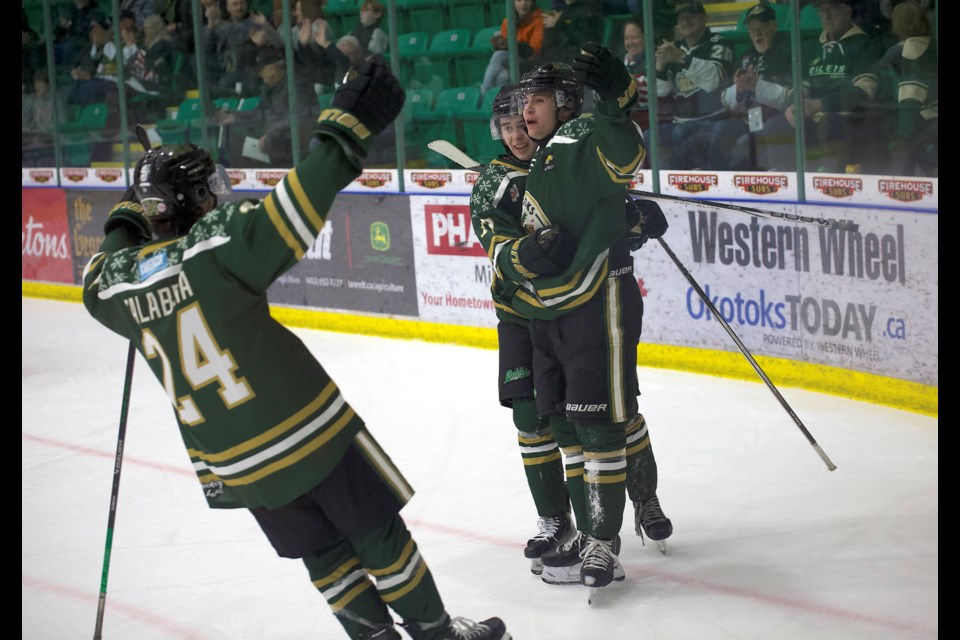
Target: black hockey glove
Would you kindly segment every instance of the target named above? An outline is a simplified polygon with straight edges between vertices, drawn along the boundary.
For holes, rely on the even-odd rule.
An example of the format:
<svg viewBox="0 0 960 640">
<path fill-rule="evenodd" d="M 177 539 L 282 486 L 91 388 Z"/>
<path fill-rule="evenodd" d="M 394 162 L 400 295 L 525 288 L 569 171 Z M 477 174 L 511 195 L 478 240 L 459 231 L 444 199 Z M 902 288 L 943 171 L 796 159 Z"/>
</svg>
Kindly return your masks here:
<svg viewBox="0 0 960 640">
<path fill-rule="evenodd" d="M 583 44 L 580 51 L 574 58 L 573 68 L 575 79 L 582 84 L 593 89 L 602 100 L 609 101 L 618 100 L 620 108 L 626 108 L 632 100 L 636 99 L 637 91 L 636 84 L 633 78 L 627 71 L 623 62 L 608 49 L 594 42 L 588 42 Z"/>
<path fill-rule="evenodd" d="M 143 244 L 152 239 L 152 229 L 144 214 L 142 204 L 132 200 L 123 200 L 115 205 L 110 212 L 104 225 L 104 232 L 107 236 L 114 230 L 120 228 L 125 230 L 131 242 L 135 245 Z"/>
<path fill-rule="evenodd" d="M 639 199 L 635 200 L 629 199 L 627 203 L 627 221 L 630 226 L 628 233 L 629 246 L 631 251 L 636 251 L 644 245 L 647 240 L 659 238 L 664 235 L 668 227 L 668 223 L 660 207 L 656 201 Z"/>
<path fill-rule="evenodd" d="M 374 55 L 356 76 L 337 89 L 330 108 L 324 110 L 318 119 L 316 135 L 330 135 L 342 142 L 346 142 L 357 156 L 365 157 L 372 137 L 382 132 L 399 114 L 404 104 L 405 94 L 397 79 L 391 74 L 382 55 Z"/>
<path fill-rule="evenodd" d="M 512 257 L 515 265 L 524 276 L 530 278 L 554 275 L 562 272 L 570 265 L 576 251 L 576 247 L 568 236 L 559 225 L 542 228 L 531 234 L 515 242 L 513 246 Z"/>
</svg>

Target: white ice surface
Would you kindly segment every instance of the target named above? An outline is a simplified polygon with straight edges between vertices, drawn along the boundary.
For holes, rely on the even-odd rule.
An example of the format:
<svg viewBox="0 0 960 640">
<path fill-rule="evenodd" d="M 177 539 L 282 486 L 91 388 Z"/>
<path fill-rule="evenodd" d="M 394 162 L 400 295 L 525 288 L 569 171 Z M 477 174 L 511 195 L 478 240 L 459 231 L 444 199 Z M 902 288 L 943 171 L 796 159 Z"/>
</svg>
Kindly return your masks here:
<svg viewBox="0 0 960 640">
<path fill-rule="evenodd" d="M 549 587 L 530 574 L 521 545 L 535 530 L 536 515 L 526 488 L 510 414 L 496 402 L 496 352 L 419 342 L 297 330 L 418 492 L 403 513 L 453 615 L 503 618 L 516 640 L 922 639 L 938 637 L 938 419 L 790 387 L 779 390 L 839 469 L 830 473 L 785 410 L 762 382 L 733 381 L 679 372 L 641 368 L 641 408 L 648 421 L 660 471 L 660 501 L 676 527 L 666 557 L 633 535 L 630 513 L 625 518 L 621 559 L 628 578 L 603 592 L 589 608 L 584 587 Z M 299 561 L 278 559 L 248 512 L 207 510 L 161 387 L 137 359 L 107 586 L 104 639 L 279 640 L 345 638 Z M 93 634 L 100 591 L 127 343 L 89 318 L 80 304 L 23 298 L 22 303 L 22 638 L 33 640 L 88 638 Z"/>
</svg>

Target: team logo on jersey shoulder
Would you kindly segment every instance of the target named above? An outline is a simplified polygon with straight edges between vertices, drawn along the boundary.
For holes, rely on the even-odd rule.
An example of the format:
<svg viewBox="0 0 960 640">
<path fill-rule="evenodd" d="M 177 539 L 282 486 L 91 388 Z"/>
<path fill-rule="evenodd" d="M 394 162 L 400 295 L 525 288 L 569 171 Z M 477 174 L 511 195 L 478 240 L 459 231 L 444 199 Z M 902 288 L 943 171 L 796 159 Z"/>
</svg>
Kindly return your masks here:
<svg viewBox="0 0 960 640">
<path fill-rule="evenodd" d="M 169 264 L 167 250 L 164 248 L 146 258 L 141 260 L 138 265 L 138 275 L 141 281 L 145 281 L 151 276 L 159 271 L 166 268 Z"/>
<path fill-rule="evenodd" d="M 544 167 L 543 171 L 545 172 L 553 170 L 556 168 L 553 155 L 551 154 L 547 154 L 544 159 Z"/>
<path fill-rule="evenodd" d="M 521 196 L 519 188 L 516 184 L 511 184 L 509 191 L 510 197 L 512 202 L 518 202 Z"/>
</svg>

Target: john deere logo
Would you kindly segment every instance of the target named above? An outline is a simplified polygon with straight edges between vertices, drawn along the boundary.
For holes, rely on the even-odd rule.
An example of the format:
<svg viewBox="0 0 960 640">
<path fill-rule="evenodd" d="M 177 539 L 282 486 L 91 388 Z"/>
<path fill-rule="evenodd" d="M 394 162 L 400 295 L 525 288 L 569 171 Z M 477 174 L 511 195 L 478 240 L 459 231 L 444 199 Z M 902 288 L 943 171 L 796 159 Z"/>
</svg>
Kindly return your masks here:
<svg viewBox="0 0 960 640">
<path fill-rule="evenodd" d="M 370 228 L 370 236 L 372 248 L 379 251 L 386 251 L 390 249 L 390 231 L 388 225 L 382 222 L 373 222 Z"/>
</svg>

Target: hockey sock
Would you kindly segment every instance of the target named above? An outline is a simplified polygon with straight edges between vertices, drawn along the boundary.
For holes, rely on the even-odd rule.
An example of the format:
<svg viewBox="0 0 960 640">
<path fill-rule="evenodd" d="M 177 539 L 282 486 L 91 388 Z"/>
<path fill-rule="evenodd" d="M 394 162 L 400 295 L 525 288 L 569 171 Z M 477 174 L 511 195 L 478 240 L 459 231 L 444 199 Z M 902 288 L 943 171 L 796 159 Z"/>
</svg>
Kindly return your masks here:
<svg viewBox="0 0 960 640">
<path fill-rule="evenodd" d="M 584 465 L 583 475 L 585 488 L 588 520 L 587 534 L 604 540 L 612 540 L 620 532 L 625 504 L 626 465 L 626 448 L 625 423 L 577 423 L 577 429 L 583 447 Z"/>
<path fill-rule="evenodd" d="M 583 451 L 578 438 L 575 425 L 561 416 L 550 416 L 549 421 L 551 431 L 563 454 L 567 489 L 578 530 L 585 531 L 588 520 L 584 487 L 584 464 Z"/>
<path fill-rule="evenodd" d="M 513 401 L 514 422 L 518 429 L 518 440 L 527 482 L 539 516 L 556 516 L 569 511 L 560 450 L 547 425 L 540 429 L 534 401 L 530 399 Z"/>
<path fill-rule="evenodd" d="M 443 617 L 446 611 L 432 575 L 399 513 L 385 525 L 374 531 L 360 536 L 351 537 L 350 541 L 370 575 L 375 578 L 380 598 L 407 622 L 433 622 Z"/>
<path fill-rule="evenodd" d="M 371 630 L 384 626 L 392 626 L 393 621 L 385 605 L 349 543 L 343 541 L 312 556 L 303 558 L 312 582 L 323 596 L 350 638 L 360 638 Z"/>
<path fill-rule="evenodd" d="M 642 414 L 638 414 L 635 418 L 628 423 L 626 428 L 627 448 L 627 492 L 631 501 L 636 502 L 644 502 L 656 495 L 658 480 L 658 470 L 652 449 L 646 423 Z"/>
</svg>

